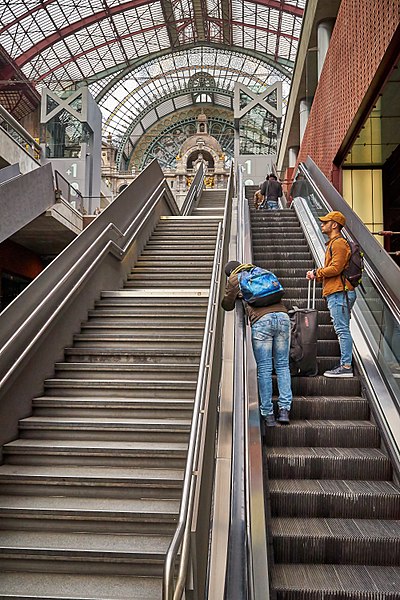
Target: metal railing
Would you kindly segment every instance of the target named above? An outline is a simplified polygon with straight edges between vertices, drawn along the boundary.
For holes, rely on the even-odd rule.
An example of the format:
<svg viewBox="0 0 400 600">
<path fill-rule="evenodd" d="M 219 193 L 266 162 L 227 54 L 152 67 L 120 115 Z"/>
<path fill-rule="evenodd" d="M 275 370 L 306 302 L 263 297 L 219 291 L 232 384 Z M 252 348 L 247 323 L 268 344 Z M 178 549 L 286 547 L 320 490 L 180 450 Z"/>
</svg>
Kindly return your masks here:
<svg viewBox="0 0 400 600">
<path fill-rule="evenodd" d="M 17 419 L 26 411 L 32 396 L 33 390 L 40 388 L 54 362 L 54 356 L 61 352 L 71 334 L 71 328 L 78 325 L 86 312 L 105 285 L 120 285 L 130 270 L 133 260 L 140 248 L 140 243 L 133 244 L 140 231 L 144 231 L 143 246 L 148 236 L 147 229 L 155 226 L 161 211 L 161 199 L 167 208 L 167 214 L 178 214 L 178 208 L 155 160 L 128 189 L 94 221 L 60 254 L 46 268 L 0 315 L 0 417 L 3 427 L 1 444 L 15 436 Z M 19 370 L 24 368 L 33 359 L 36 367 L 26 369 L 27 378 L 17 407 L 13 390 L 21 379 Z M 59 335 L 49 335 L 57 325 Z M 107 260 L 109 256 L 118 261 L 121 266 Z M 132 195 L 138 194 L 137 202 L 132 202 Z M 97 269 L 104 264 L 106 269 Z"/>
<path fill-rule="evenodd" d="M 204 169 L 203 164 L 201 164 L 191 184 L 181 209 L 181 214 L 184 216 L 191 214 L 195 205 L 198 201 L 200 197 L 203 188 L 204 178 Z"/>
<path fill-rule="evenodd" d="M 61 198 L 67 202 L 76 209 L 82 214 L 88 214 L 87 206 L 85 206 L 84 200 L 83 196 L 80 191 L 73 187 L 69 181 L 59 172 L 56 170 L 54 171 L 56 187 L 55 193 L 57 201 Z"/>
<path fill-rule="evenodd" d="M 230 526 L 228 548 L 229 548 L 225 583 L 225 600 L 269 600 L 269 583 L 265 517 L 262 448 L 255 359 L 253 355 L 250 331 L 246 324 L 246 318 L 242 301 L 238 300 L 236 304 L 235 347 L 235 379 L 234 384 L 232 461 Z M 240 167 L 237 174 L 238 195 L 237 260 L 242 263 L 252 263 L 252 249 L 250 215 L 248 204 L 245 197 L 242 172 Z"/>
<path fill-rule="evenodd" d="M 29 154 L 37 161 L 39 161 L 42 152 L 42 148 L 38 143 L 12 116 L 4 107 L 0 105 L 0 127 L 4 129 L 11 138 L 25 151 Z"/>
<path fill-rule="evenodd" d="M 199 464 L 204 442 L 204 431 L 207 426 L 206 416 L 208 404 L 210 400 L 211 380 L 214 376 L 219 382 L 219 372 L 213 373 L 214 359 L 214 351 L 217 345 L 219 329 L 217 325 L 223 264 L 227 254 L 226 233 L 227 223 L 230 219 L 230 208 L 232 193 L 232 172 L 231 174 L 226 195 L 224 217 L 218 228 L 213 264 L 208 306 L 200 360 L 199 372 L 195 396 L 187 459 L 184 474 L 182 495 L 177 527 L 166 555 L 163 578 L 163 600 L 180 600 L 184 594 L 187 581 L 188 573 L 195 571 L 195 566 L 190 562 L 201 558 L 191 551 L 194 511 L 196 500 L 199 496 L 199 487 L 201 483 L 201 468 Z M 193 598 L 201 600 L 202 596 L 198 593 L 196 582 L 193 582 L 194 592 Z M 216 436 L 211 436 L 214 444 Z M 208 535 L 208 531 L 202 534 Z"/>
</svg>

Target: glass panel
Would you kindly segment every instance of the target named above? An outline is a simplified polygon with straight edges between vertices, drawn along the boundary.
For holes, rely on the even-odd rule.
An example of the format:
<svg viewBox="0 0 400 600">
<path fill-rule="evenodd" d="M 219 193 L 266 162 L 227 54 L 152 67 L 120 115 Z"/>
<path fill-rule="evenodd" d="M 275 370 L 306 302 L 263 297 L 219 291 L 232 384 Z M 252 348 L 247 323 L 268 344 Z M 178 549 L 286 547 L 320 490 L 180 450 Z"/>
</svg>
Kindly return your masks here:
<svg viewBox="0 0 400 600">
<path fill-rule="evenodd" d="M 375 282 L 375 278 L 373 274 L 373 265 L 368 265 L 368 257 L 365 257 L 365 268 L 362 280 L 362 286 L 357 287 L 357 308 L 360 312 L 360 318 L 361 324 L 368 337 L 369 344 L 377 362 L 400 407 L 400 315 L 390 309 L 383 298 L 379 284 Z M 312 213 L 316 219 L 331 209 L 325 202 L 317 188 L 313 187 L 305 178 L 296 179 L 291 191 L 293 197 L 302 197 L 307 203 Z"/>
</svg>

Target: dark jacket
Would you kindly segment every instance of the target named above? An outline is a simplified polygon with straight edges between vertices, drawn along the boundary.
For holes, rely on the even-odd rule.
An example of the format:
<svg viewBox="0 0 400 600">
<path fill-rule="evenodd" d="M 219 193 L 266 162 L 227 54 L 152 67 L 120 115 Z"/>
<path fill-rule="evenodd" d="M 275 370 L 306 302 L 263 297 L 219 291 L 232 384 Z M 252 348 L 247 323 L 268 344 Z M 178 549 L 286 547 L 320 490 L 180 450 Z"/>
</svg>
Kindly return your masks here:
<svg viewBox="0 0 400 600">
<path fill-rule="evenodd" d="M 241 297 L 240 287 L 239 285 L 238 274 L 232 274 L 228 279 L 225 292 L 225 295 L 221 303 L 222 308 L 227 311 L 234 310 L 236 298 Z M 260 307 L 253 307 L 245 302 L 247 314 L 251 324 L 253 324 L 264 315 L 270 313 L 281 312 L 288 313 L 286 308 L 281 302 L 270 306 Z"/>
<path fill-rule="evenodd" d="M 273 179 L 269 179 L 268 181 L 264 181 L 261 187 L 261 192 L 265 197 L 266 200 L 277 201 L 283 195 L 282 188 L 281 184 Z"/>
</svg>

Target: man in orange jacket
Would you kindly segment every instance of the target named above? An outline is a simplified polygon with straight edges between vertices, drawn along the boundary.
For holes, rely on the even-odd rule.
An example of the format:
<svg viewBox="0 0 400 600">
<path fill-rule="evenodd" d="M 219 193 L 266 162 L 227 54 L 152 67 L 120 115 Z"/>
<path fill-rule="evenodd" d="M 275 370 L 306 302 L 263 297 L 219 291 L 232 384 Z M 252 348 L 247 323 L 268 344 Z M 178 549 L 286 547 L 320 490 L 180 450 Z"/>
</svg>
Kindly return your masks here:
<svg viewBox="0 0 400 600">
<path fill-rule="evenodd" d="M 342 378 L 353 377 L 352 360 L 352 339 L 350 331 L 350 313 L 356 299 L 356 293 L 353 287 L 343 276 L 343 272 L 348 265 L 351 254 L 351 248 L 341 233 L 341 229 L 345 226 L 346 220 L 343 214 L 338 211 L 333 211 L 320 218 L 322 232 L 328 236 L 326 247 L 324 267 L 308 271 L 306 275 L 307 279 L 315 279 L 323 282 L 323 295 L 326 299 L 335 331 L 339 340 L 341 358 L 338 366 L 323 373 L 327 377 L 338 377 Z"/>
</svg>

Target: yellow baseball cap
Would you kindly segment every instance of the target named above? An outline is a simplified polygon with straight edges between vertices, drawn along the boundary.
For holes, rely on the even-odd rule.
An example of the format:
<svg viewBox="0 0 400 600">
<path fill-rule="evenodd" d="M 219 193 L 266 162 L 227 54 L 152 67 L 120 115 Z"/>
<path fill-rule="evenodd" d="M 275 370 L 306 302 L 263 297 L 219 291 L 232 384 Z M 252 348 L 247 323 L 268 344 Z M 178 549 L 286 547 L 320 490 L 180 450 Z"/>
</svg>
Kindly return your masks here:
<svg viewBox="0 0 400 600">
<path fill-rule="evenodd" d="M 319 220 L 325 222 L 330 221 L 334 221 L 343 226 L 345 226 L 346 222 L 346 218 L 345 217 L 341 212 L 337 211 L 333 211 L 320 218 L 319 216 Z"/>
</svg>

